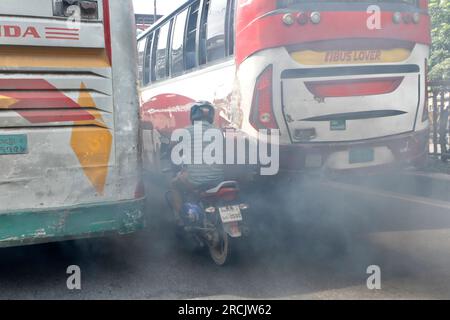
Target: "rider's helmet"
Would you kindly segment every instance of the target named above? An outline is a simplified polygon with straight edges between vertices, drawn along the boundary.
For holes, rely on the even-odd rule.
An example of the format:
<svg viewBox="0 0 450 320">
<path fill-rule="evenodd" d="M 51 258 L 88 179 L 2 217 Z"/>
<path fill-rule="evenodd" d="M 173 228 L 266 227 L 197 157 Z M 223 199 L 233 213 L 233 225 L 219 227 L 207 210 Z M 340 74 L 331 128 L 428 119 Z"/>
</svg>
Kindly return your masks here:
<svg viewBox="0 0 450 320">
<path fill-rule="evenodd" d="M 215 109 L 213 105 L 209 102 L 205 101 L 199 101 L 197 102 L 196 102 L 191 106 L 190 117 L 191 122 L 193 123 L 197 121 L 206 121 L 212 124 L 214 123 L 215 113 Z"/>
</svg>

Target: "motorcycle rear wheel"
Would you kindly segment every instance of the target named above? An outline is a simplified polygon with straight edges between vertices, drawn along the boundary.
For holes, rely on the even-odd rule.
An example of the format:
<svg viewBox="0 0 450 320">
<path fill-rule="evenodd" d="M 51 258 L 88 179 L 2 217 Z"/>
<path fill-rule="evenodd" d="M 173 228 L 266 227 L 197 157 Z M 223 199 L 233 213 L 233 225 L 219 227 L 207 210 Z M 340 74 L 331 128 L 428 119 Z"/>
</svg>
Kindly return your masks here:
<svg viewBox="0 0 450 320">
<path fill-rule="evenodd" d="M 230 261 L 231 249 L 231 243 L 230 238 L 224 230 L 222 226 L 217 230 L 218 239 L 212 244 L 208 244 L 209 252 L 211 257 L 215 264 L 219 266 L 223 266 Z"/>
</svg>

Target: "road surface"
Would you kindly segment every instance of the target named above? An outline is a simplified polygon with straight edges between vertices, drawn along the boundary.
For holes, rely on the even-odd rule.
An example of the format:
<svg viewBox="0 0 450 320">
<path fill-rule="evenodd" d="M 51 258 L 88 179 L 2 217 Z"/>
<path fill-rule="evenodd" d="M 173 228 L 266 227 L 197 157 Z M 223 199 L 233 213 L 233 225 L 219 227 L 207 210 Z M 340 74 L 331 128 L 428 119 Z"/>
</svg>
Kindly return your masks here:
<svg viewBox="0 0 450 320">
<path fill-rule="evenodd" d="M 450 184 L 447 180 L 429 176 L 413 175 L 386 176 L 382 178 L 324 181 L 304 179 L 280 183 L 274 190 L 255 190 L 249 198 L 252 207 L 252 235 L 241 249 L 233 265 L 221 268 L 214 266 L 206 254 L 190 251 L 175 241 L 165 205 L 161 200 L 164 188 L 153 186 L 150 190 L 148 217 L 150 227 L 132 237 L 76 241 L 19 248 L 1 249 L 0 268 L 0 299 L 250 299 L 431 299 L 450 298 L 450 200 L 445 192 Z M 78 265 L 81 269 L 82 290 L 68 290 L 66 268 L 71 265 Z M 367 268 L 372 265 L 379 266 L 381 271 L 381 290 L 367 289 Z"/>
</svg>

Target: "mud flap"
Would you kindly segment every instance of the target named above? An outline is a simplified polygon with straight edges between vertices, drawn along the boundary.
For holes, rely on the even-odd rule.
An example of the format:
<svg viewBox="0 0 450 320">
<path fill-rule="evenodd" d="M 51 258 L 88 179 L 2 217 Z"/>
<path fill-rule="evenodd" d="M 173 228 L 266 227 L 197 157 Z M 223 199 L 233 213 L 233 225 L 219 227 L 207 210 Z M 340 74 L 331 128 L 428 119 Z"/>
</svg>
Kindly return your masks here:
<svg viewBox="0 0 450 320">
<path fill-rule="evenodd" d="M 229 223 L 224 223 L 223 226 L 224 230 L 230 237 L 234 238 L 238 238 L 242 236 L 241 228 L 240 227 L 238 222 L 231 222 Z"/>
</svg>

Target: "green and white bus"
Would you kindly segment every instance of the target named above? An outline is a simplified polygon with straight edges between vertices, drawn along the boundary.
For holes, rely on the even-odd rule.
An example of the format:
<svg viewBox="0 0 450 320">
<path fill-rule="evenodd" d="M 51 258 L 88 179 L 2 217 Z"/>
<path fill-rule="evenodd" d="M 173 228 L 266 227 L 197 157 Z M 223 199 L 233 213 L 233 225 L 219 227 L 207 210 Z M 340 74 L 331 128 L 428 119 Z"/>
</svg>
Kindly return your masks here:
<svg viewBox="0 0 450 320">
<path fill-rule="evenodd" d="M 136 44 L 135 27 L 131 0 L 2 0 L 0 4 L 0 247 L 5 247 L 134 232 L 144 226 L 143 208 L 144 194 L 141 179 L 141 169 L 138 97 L 136 83 Z"/>
</svg>

